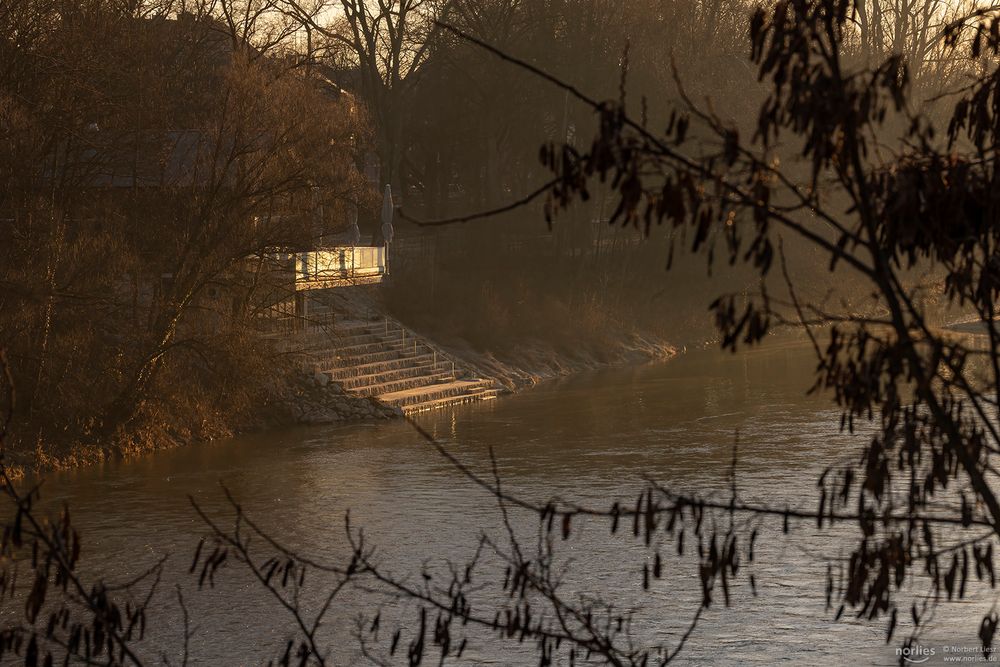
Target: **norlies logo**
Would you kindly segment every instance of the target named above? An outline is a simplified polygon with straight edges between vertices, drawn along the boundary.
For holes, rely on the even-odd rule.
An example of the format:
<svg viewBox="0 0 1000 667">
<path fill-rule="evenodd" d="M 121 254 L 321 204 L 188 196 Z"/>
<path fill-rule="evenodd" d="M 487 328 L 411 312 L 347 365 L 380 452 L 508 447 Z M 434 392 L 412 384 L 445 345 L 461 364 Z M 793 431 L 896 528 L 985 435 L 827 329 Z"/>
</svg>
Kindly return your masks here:
<svg viewBox="0 0 1000 667">
<path fill-rule="evenodd" d="M 903 658 L 906 662 L 917 664 L 923 663 L 929 660 L 935 653 L 935 649 L 918 645 L 917 645 L 896 648 L 896 655 Z"/>
</svg>

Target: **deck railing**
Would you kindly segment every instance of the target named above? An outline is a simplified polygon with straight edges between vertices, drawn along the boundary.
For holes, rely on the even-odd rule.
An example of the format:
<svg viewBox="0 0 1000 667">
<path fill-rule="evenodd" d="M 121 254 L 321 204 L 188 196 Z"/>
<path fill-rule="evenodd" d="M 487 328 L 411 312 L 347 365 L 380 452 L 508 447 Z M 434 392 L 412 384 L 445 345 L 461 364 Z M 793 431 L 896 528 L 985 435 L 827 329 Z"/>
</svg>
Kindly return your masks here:
<svg viewBox="0 0 1000 667">
<path fill-rule="evenodd" d="M 385 246 L 340 246 L 295 254 L 295 281 L 296 289 L 313 289 L 358 284 L 369 284 L 381 282 L 387 271 L 387 255 Z"/>
</svg>

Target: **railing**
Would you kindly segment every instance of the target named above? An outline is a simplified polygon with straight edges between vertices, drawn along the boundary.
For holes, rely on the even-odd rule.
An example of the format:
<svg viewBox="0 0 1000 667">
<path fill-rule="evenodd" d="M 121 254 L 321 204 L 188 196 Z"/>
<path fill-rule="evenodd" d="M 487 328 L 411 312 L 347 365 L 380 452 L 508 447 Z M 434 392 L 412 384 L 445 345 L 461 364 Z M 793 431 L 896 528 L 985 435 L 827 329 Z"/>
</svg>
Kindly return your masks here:
<svg viewBox="0 0 1000 667">
<path fill-rule="evenodd" d="M 451 365 L 451 373 L 453 377 L 458 377 L 456 371 L 461 370 L 463 375 L 470 370 L 463 362 L 456 363 L 456 359 L 452 355 L 440 350 L 427 339 L 420 336 L 396 320 L 391 320 L 388 316 L 384 316 L 385 337 L 395 333 L 397 328 L 402 342 L 406 344 L 408 340 L 412 342 L 414 355 L 418 354 L 418 346 L 421 345 L 429 349 L 433 356 L 433 363 L 436 367 L 440 360 Z"/>
<path fill-rule="evenodd" d="M 257 327 L 263 335 L 279 335 L 313 333 L 318 333 L 326 335 L 336 326 L 336 313 L 330 308 L 310 308 L 307 312 L 303 312 L 302 304 L 295 305 L 293 300 L 278 303 L 263 309 L 257 319 Z"/>
<path fill-rule="evenodd" d="M 296 289 L 312 289 L 357 284 L 370 284 L 380 282 L 387 271 L 387 255 L 385 246 L 342 246 L 295 254 L 294 259 Z"/>
</svg>

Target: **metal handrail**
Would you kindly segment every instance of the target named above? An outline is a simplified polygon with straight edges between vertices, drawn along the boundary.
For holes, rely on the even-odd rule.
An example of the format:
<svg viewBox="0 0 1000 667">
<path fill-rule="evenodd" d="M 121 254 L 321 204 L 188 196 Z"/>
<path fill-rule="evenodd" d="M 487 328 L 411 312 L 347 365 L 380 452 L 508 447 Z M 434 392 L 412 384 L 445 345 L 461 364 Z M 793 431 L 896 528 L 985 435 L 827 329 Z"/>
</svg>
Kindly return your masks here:
<svg viewBox="0 0 1000 667">
<path fill-rule="evenodd" d="M 439 351 L 437 347 L 429 342 L 426 338 L 420 336 L 397 320 L 392 320 L 400 329 L 401 333 L 401 340 L 405 341 L 405 336 L 408 331 L 410 335 L 414 340 L 414 346 L 415 354 L 418 343 L 422 344 L 429 348 L 433 354 L 433 363 L 436 367 L 438 361 L 437 359 L 439 352 L 446 362 L 450 362 L 452 375 L 455 376 L 456 368 L 465 367 L 461 361 L 456 362 L 455 356 L 443 351 Z M 385 316 L 386 335 L 388 335 L 389 317 Z"/>
</svg>

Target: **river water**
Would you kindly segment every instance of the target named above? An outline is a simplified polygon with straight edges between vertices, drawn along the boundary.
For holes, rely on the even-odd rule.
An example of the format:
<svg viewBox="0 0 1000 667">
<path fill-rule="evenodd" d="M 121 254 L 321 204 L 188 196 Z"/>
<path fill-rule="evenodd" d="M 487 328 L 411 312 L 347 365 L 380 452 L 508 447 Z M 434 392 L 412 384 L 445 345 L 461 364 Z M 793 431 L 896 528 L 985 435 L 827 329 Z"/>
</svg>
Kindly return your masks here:
<svg viewBox="0 0 1000 667">
<path fill-rule="evenodd" d="M 173 589 L 180 585 L 192 618 L 191 665 L 264 664 L 280 652 L 292 629 L 291 620 L 235 564 L 222 571 L 213 589 L 200 590 L 187 568 L 204 526 L 191 509 L 189 496 L 220 522 L 232 518 L 220 481 L 263 527 L 303 552 L 334 562 L 345 553 L 343 518 L 347 509 L 386 569 L 417 582 L 422 566 L 441 568 L 444 557 L 460 561 L 473 553 L 481 530 L 502 536 L 497 504 L 434 451 L 404 422 L 286 430 L 155 454 L 141 459 L 56 475 L 44 486 L 47 501 L 68 502 L 84 537 L 84 567 L 117 580 L 136 575 L 165 554 L 170 557 L 150 619 L 152 652 L 163 648 L 176 657 L 181 620 Z M 491 447 L 506 490 L 540 502 L 556 495 L 605 509 L 616 499 L 633 504 L 646 475 L 680 490 L 728 492 L 734 441 L 738 441 L 737 485 L 743 500 L 814 509 L 817 475 L 824 466 L 855 455 L 857 442 L 838 432 L 837 413 L 823 396 L 805 397 L 815 364 L 806 345 L 785 341 L 737 355 L 708 350 L 690 352 L 667 363 L 583 374 L 486 403 L 421 415 L 417 420 L 473 469 L 489 475 Z M 759 595 L 753 596 L 744 578 L 734 586 L 731 608 L 717 603 L 705 613 L 678 660 L 678 664 L 895 664 L 894 646 L 885 646 L 885 622 L 834 621 L 824 602 L 826 559 L 847 553 L 831 535 L 810 525 L 795 526 L 786 538 L 778 522 L 765 526 L 754 568 Z M 645 552 L 627 530 L 611 538 L 605 524 L 582 524 L 573 539 L 557 544 L 560 558 L 571 558 L 569 585 L 626 606 L 641 605 L 633 627 L 637 642 L 674 645 L 697 607 L 699 587 L 691 561 L 669 566 L 665 578 L 643 593 L 640 572 Z M 357 653 L 356 618 L 382 604 L 387 617 L 413 618 L 406 606 L 366 591 L 350 590 L 338 599 L 323 635 L 335 664 L 365 664 Z M 967 602 L 942 606 L 925 641 L 941 657 L 943 643 L 973 645 L 983 611 L 994 599 L 983 592 Z M 469 664 L 532 664 L 530 650 L 473 632 L 466 654 Z M 535 519 L 514 514 L 518 530 L 531 537 Z"/>
</svg>

